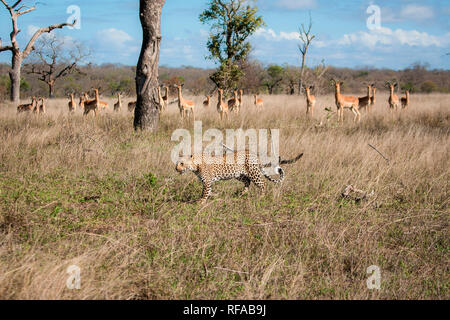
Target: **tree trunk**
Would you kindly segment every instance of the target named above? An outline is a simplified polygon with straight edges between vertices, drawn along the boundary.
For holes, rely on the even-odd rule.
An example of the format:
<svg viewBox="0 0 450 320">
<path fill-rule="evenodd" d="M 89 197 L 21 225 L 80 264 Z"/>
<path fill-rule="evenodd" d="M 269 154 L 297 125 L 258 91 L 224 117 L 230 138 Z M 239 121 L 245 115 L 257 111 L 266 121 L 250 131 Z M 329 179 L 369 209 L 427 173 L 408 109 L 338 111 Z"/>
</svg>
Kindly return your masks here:
<svg viewBox="0 0 450 320">
<path fill-rule="evenodd" d="M 159 115 L 159 99 L 157 90 L 158 84 L 158 70 L 161 36 L 161 13 L 165 0 L 140 0 L 140 19 L 143 31 L 143 39 L 141 51 L 136 73 L 136 83 L 137 101 L 135 110 L 134 125 L 135 130 L 140 129 L 154 131 L 158 129 Z"/>
<path fill-rule="evenodd" d="M 304 54 L 302 54 L 302 63 L 300 76 L 299 83 L 299 95 L 303 94 L 302 93 L 303 87 L 303 80 L 305 64 L 305 60 L 307 51 L 307 47 Z"/>
<path fill-rule="evenodd" d="M 49 98 L 53 98 L 54 96 L 54 84 L 55 84 L 54 80 L 52 80 L 47 83 L 49 91 Z"/>
<path fill-rule="evenodd" d="M 21 72 L 21 68 L 22 60 L 20 51 L 19 52 L 13 53 L 12 60 L 12 64 L 10 72 L 9 71 L 11 89 L 10 92 L 10 99 L 13 103 L 18 104 L 20 99 L 20 92 Z"/>
</svg>

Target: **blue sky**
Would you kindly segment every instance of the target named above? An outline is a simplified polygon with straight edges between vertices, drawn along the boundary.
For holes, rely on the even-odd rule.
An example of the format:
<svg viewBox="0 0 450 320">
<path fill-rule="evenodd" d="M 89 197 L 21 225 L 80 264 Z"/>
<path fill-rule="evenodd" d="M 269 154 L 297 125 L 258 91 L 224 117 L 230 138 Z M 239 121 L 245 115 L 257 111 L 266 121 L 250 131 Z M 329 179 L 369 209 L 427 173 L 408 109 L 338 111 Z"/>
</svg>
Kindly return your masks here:
<svg viewBox="0 0 450 320">
<path fill-rule="evenodd" d="M 417 0 L 378 1 L 352 0 L 328 1 L 322 0 L 258 0 L 257 4 L 266 23 L 250 40 L 253 46 L 252 56 L 266 64 L 301 64 L 297 46 L 299 42 L 297 32 L 301 23 L 307 23 L 310 11 L 314 22 L 313 31 L 317 37 L 310 49 L 308 65 L 313 66 L 318 64 L 324 59 L 326 64 L 343 67 L 368 67 L 402 69 L 416 62 L 428 63 L 432 68 L 450 69 L 450 56 L 446 55 L 450 51 L 450 0 L 423 1 Z M 139 54 L 142 34 L 138 16 L 139 0 L 38 0 L 36 11 L 19 17 L 19 26 L 22 31 L 19 38 L 22 48 L 36 28 L 66 21 L 70 15 L 66 9 L 73 4 L 81 9 L 81 29 L 57 30 L 59 35 L 85 43 L 93 52 L 90 60 L 94 63 L 118 63 L 135 66 Z M 206 68 L 215 66 L 213 62 L 205 58 L 207 52 L 205 47 L 209 31 L 208 26 L 200 23 L 198 17 L 207 4 L 208 0 L 167 0 L 163 8 L 162 23 L 162 44 L 160 64 L 175 67 L 183 65 Z M 0 35 L 4 44 L 8 44 L 11 24 L 7 10 L 0 3 Z M 365 11 L 372 5 L 380 7 L 381 27 L 373 30 L 368 29 L 367 20 L 371 15 Z M 0 62 L 10 61 L 10 52 L 2 52 L 0 56 Z M 25 4 L 31 5 L 36 2 L 24 0 Z"/>
</svg>

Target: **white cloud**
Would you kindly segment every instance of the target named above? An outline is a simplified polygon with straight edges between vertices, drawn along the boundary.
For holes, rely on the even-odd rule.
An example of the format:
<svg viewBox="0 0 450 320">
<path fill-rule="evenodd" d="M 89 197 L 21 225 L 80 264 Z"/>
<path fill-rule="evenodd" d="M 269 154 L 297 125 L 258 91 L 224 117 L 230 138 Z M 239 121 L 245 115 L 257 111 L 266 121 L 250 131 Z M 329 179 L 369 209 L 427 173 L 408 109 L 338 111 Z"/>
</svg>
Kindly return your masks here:
<svg viewBox="0 0 450 320">
<path fill-rule="evenodd" d="M 426 6 L 411 4 L 403 8 L 402 9 L 400 14 L 403 19 L 421 21 L 430 19 L 434 17 L 434 12 L 432 7 Z"/>
<path fill-rule="evenodd" d="M 255 37 L 262 37 L 266 40 L 271 41 L 288 41 L 299 40 L 300 33 L 296 32 L 284 32 L 282 31 L 278 34 L 272 29 L 259 28 L 255 33 Z"/>
<path fill-rule="evenodd" d="M 434 18 L 435 14 L 433 7 L 422 5 L 411 4 L 401 8 L 401 10 L 394 10 L 389 7 L 383 7 L 381 10 L 381 16 L 382 22 L 401 22 L 409 20 L 412 20 L 416 22 L 422 22 Z"/>
<path fill-rule="evenodd" d="M 371 31 L 361 31 L 354 33 L 346 34 L 341 38 L 337 40 L 324 41 L 317 38 L 312 45 L 318 48 L 323 48 L 332 45 L 348 46 L 353 45 L 362 45 L 371 48 L 373 48 L 378 45 L 389 46 L 402 45 L 424 47 L 436 46 L 437 47 L 443 47 L 450 44 L 450 33 L 440 36 L 431 35 L 427 33 L 414 30 L 407 30 L 399 29 L 393 30 L 389 28 L 384 27 Z M 271 42 L 290 41 L 299 41 L 299 32 L 286 32 L 282 31 L 278 33 L 271 29 L 260 28 L 255 33 L 255 37 L 259 37 Z"/>
<path fill-rule="evenodd" d="M 128 46 L 130 42 L 134 42 L 134 38 L 132 37 L 124 31 L 113 28 L 109 28 L 111 29 L 106 29 L 100 30 L 97 34 L 97 38 L 100 43 L 117 49 L 118 48 L 122 48 Z"/>
<path fill-rule="evenodd" d="M 373 48 L 378 45 L 389 46 L 401 45 L 425 47 L 435 46 L 438 47 L 443 47 L 450 43 L 450 32 L 443 36 L 437 36 L 431 35 L 425 32 L 421 32 L 414 30 L 407 30 L 399 29 L 393 30 L 389 28 L 384 27 L 374 30 L 370 32 L 361 31 L 356 33 L 348 34 L 344 35 L 341 39 L 337 41 L 337 44 L 345 46 L 352 45 L 362 45 L 371 48 Z"/>
<path fill-rule="evenodd" d="M 28 25 L 27 30 L 27 34 L 30 38 L 31 37 L 33 36 L 35 32 L 39 30 L 39 27 L 32 25 Z"/>
<path fill-rule="evenodd" d="M 279 0 L 277 4 L 277 6 L 283 8 L 293 10 L 303 9 L 307 9 L 316 7 L 318 1 L 314 0 Z"/>
</svg>

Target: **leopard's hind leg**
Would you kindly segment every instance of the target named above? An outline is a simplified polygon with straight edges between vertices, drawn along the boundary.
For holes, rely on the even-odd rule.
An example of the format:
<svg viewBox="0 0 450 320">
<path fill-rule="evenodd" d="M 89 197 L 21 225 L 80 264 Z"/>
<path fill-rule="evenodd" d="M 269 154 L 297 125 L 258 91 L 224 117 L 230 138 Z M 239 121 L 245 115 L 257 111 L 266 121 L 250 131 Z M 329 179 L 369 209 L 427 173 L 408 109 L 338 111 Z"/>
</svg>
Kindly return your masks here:
<svg viewBox="0 0 450 320">
<path fill-rule="evenodd" d="M 263 191 L 265 190 L 265 183 L 264 178 L 262 174 L 258 168 L 257 170 L 253 171 L 251 176 L 249 177 L 254 184 Z"/>
</svg>

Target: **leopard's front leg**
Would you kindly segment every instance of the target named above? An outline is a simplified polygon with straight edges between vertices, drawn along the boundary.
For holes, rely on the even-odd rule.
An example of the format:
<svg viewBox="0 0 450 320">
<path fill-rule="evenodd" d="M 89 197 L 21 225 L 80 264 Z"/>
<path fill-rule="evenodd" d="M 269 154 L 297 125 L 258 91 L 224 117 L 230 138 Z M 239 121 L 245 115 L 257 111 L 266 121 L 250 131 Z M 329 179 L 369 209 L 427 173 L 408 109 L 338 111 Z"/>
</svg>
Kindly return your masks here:
<svg viewBox="0 0 450 320">
<path fill-rule="evenodd" d="M 208 179 L 203 178 L 202 181 L 203 187 L 203 191 L 202 198 L 200 201 L 201 203 L 205 203 L 211 194 L 212 192 L 212 182 Z"/>
</svg>

